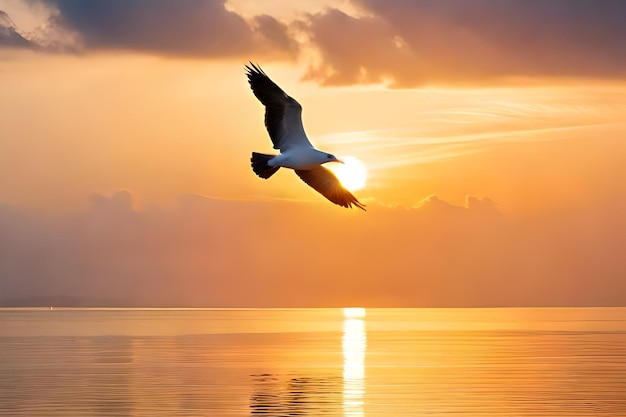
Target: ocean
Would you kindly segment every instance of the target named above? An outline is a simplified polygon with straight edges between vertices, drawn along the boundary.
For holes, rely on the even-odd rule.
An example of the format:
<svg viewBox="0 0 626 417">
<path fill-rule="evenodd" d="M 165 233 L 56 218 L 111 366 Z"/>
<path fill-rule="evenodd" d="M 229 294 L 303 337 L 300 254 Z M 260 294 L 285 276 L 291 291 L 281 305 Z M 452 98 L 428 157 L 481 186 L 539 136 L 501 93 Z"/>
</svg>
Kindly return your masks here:
<svg viewBox="0 0 626 417">
<path fill-rule="evenodd" d="M 214 417 L 245 416 L 262 417 L 311 416 L 391 417 L 402 416 L 517 416 L 585 416 L 626 416 L 626 308 L 395 309 L 0 309 L 0 416 L 48 417 L 93 416 L 201 416 Z"/>
</svg>

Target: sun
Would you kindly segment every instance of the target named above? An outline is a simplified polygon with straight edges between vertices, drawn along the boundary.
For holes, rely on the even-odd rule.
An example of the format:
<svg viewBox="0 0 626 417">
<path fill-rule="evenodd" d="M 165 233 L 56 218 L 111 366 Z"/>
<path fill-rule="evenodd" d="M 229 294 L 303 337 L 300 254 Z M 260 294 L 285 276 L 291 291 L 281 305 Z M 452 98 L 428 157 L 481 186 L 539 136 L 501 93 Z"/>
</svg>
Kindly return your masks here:
<svg viewBox="0 0 626 417">
<path fill-rule="evenodd" d="M 361 161 L 354 157 L 350 156 L 346 156 L 346 157 L 339 158 L 345 163 L 341 164 L 334 163 L 326 165 L 337 177 L 343 186 L 350 191 L 355 191 L 364 188 L 367 180 L 367 173 L 365 165 Z"/>
</svg>

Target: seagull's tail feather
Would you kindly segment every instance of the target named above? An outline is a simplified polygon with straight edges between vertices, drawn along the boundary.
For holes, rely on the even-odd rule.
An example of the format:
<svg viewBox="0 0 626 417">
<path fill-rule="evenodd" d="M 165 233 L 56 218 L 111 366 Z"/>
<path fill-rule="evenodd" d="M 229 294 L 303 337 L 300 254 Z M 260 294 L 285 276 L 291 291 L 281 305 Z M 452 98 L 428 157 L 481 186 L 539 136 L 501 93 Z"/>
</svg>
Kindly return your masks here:
<svg viewBox="0 0 626 417">
<path fill-rule="evenodd" d="M 271 166 L 267 163 L 276 156 L 274 155 L 264 154 L 253 152 L 251 159 L 251 165 L 254 172 L 260 177 L 266 179 L 270 178 L 273 174 L 279 170 L 280 166 Z"/>
</svg>

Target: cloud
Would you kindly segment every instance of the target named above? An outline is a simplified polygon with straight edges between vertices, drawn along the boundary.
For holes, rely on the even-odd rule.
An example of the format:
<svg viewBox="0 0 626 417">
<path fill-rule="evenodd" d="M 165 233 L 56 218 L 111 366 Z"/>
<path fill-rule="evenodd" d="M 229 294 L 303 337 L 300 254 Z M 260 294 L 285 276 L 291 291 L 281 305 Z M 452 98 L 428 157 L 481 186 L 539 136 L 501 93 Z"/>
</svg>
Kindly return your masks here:
<svg viewBox="0 0 626 417">
<path fill-rule="evenodd" d="M 258 15 L 253 18 L 253 26 L 256 30 L 256 32 L 260 34 L 276 46 L 278 50 L 287 51 L 294 55 L 298 52 L 299 45 L 289 34 L 288 26 L 269 15 Z"/>
<path fill-rule="evenodd" d="M 40 0 L 50 9 L 50 19 L 44 26 L 55 30 L 43 30 L 37 37 L 38 43 L 56 50 L 63 49 L 59 43 L 60 33 L 64 32 L 64 38 L 72 45 L 65 50 L 74 50 L 78 42 L 86 51 L 115 50 L 141 52 L 163 55 L 209 58 L 222 57 L 258 56 L 287 58 L 296 52 L 296 44 L 289 41 L 286 25 L 267 15 L 256 17 L 251 24 L 239 15 L 226 9 L 224 0 L 97 0 L 86 2 L 78 0 Z M 47 36 L 54 37 L 51 41 Z"/>
<path fill-rule="evenodd" d="M 410 87 L 428 84 L 463 84 L 508 83 L 521 79 L 577 77 L 626 78 L 626 50 L 622 47 L 626 41 L 626 4 L 619 0 L 596 1 L 592 0 L 481 0 L 468 2 L 464 0 L 405 0 L 390 2 L 375 0 L 358 0 L 358 4 L 367 12 L 361 17 L 348 15 L 335 9 L 309 16 L 307 25 L 312 41 L 321 54 L 321 63 L 311 68 L 306 76 L 325 84 L 338 85 L 361 83 L 389 82 L 396 87 Z"/>
<path fill-rule="evenodd" d="M 617 199 L 609 205 L 591 200 L 589 210 L 562 210 L 524 217 L 502 213 L 491 200 L 468 196 L 465 206 L 455 206 L 433 195 L 416 208 L 386 207 L 370 204 L 368 213 L 350 213 L 325 204 L 306 204 L 290 202 L 248 202 L 211 199 L 195 195 L 183 196 L 176 207 L 135 210 L 129 192 L 120 192 L 110 197 L 94 195 L 89 211 L 52 217 L 29 213 L 23 209 L 0 206 L 0 293 L 3 299 L 60 295 L 115 300 L 126 305 L 213 306 L 339 306 L 343 305 L 400 306 L 626 305 L 625 264 L 621 256 L 626 228 L 622 214 L 626 201 Z"/>
<path fill-rule="evenodd" d="M 622 23 L 626 18 L 626 4 L 620 0 L 526 0 L 401 0 L 392 2 L 377 0 L 354 0 L 350 5 L 350 14 L 335 8 L 290 19 L 278 13 L 251 14 L 227 8 L 226 0 L 36 0 L 49 9 L 50 19 L 26 39 L 14 29 L 0 28 L 0 44 L 19 46 L 40 45 L 47 50 L 74 52 L 81 49 L 88 51 L 113 50 L 205 59 L 227 58 L 300 60 L 311 64 L 303 77 L 325 85 L 384 83 L 396 88 L 409 88 L 427 85 L 505 85 L 586 78 L 626 79 L 626 27 Z M 309 54 L 312 49 L 319 54 L 314 60 Z"/>
<path fill-rule="evenodd" d="M 5 11 L 0 10 L 0 48 L 37 49 L 37 45 L 22 36 L 18 31 L 15 25 Z"/>
</svg>

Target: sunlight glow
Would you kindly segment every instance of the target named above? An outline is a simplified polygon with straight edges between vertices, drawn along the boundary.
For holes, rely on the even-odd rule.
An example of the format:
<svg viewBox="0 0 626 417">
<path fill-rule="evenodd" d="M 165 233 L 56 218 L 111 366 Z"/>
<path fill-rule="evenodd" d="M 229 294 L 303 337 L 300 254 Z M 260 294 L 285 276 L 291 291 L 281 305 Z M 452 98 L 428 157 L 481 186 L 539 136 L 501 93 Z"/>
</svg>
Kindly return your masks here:
<svg viewBox="0 0 626 417">
<path fill-rule="evenodd" d="M 364 383 L 365 371 L 365 357 L 367 340 L 364 321 L 365 309 L 361 308 L 345 308 L 343 311 L 345 317 L 343 338 L 342 342 L 344 362 L 343 378 L 344 376 L 343 396 L 344 416 L 352 416 L 357 417 L 364 416 L 364 403 L 365 387 Z"/>
<path fill-rule="evenodd" d="M 365 317 L 365 308 L 359 307 L 349 307 L 343 309 L 343 313 L 345 318 L 361 318 Z"/>
<path fill-rule="evenodd" d="M 326 165 L 337 177 L 343 186 L 350 191 L 355 191 L 364 188 L 367 180 L 367 171 L 365 166 L 361 161 L 354 157 L 350 156 L 345 156 L 347 157 L 340 158 L 345 164 L 334 163 Z"/>
</svg>

